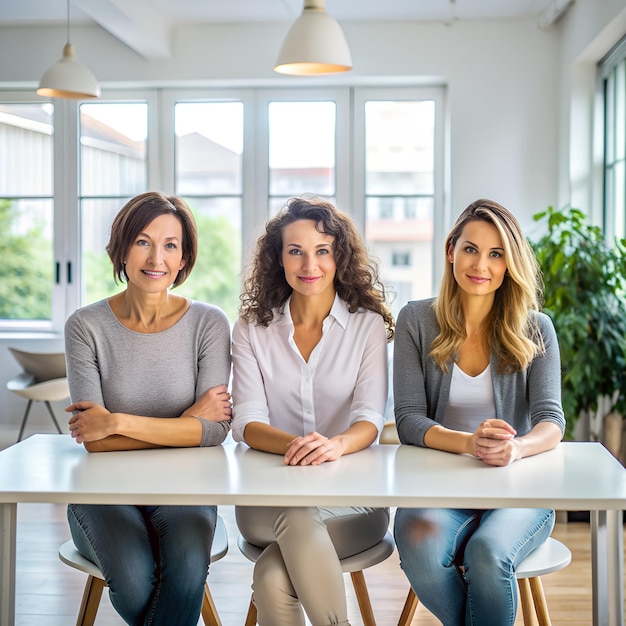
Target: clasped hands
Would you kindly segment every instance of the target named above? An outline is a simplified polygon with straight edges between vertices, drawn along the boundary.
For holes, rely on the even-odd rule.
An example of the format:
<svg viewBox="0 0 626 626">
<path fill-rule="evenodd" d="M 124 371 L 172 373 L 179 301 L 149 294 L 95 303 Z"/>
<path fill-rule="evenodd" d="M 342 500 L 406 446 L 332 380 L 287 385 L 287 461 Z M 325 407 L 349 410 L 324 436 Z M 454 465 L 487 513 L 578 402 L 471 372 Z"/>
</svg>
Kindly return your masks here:
<svg viewBox="0 0 626 626">
<path fill-rule="evenodd" d="M 483 421 L 470 437 L 469 452 L 480 459 L 486 464 L 494 466 L 505 466 L 522 457 L 522 445 L 519 439 L 515 438 L 516 430 L 504 420 L 498 419 L 489 419 Z"/>
<path fill-rule="evenodd" d="M 304 466 L 307 465 L 319 465 L 328 461 L 333 461 L 341 457 L 344 452 L 343 446 L 340 439 L 328 438 L 314 431 L 304 436 L 294 438 L 288 445 L 287 450 L 284 456 L 284 464 L 293 466 L 298 465 Z"/>
</svg>

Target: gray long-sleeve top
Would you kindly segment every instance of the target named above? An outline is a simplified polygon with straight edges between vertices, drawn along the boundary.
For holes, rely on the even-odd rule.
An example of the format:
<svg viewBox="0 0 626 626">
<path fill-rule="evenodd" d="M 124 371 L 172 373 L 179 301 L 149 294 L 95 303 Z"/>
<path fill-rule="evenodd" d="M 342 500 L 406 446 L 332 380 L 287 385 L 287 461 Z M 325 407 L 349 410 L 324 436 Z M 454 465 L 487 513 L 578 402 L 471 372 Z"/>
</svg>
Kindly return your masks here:
<svg viewBox="0 0 626 626">
<path fill-rule="evenodd" d="M 433 308 L 434 299 L 408 302 L 400 312 L 397 320 L 394 343 L 394 384 L 395 418 L 400 442 L 424 447 L 425 432 L 434 425 L 442 423 L 449 398 L 452 369 L 452 361 L 445 374 L 429 354 L 432 342 L 440 332 Z M 545 354 L 536 356 L 525 370 L 507 374 L 498 372 L 493 354 L 491 360 L 491 369 L 496 417 L 506 421 L 516 429 L 518 437 L 525 434 L 536 424 L 543 421 L 554 422 L 564 432 L 565 420 L 561 404 L 561 382 L 559 349 L 556 334 L 551 320 L 546 314 L 535 312 L 545 346 Z"/>
<path fill-rule="evenodd" d="M 223 384 L 228 385 L 230 374 L 230 324 L 222 310 L 212 305 L 194 301 L 178 322 L 168 329 L 157 333 L 141 333 L 130 330 L 117 319 L 106 299 L 73 312 L 65 324 L 65 343 L 68 378 L 72 402 L 89 401 L 103 405 L 108 411 L 153 417 L 178 417 L 208 389 Z M 229 431 L 229 421 L 216 422 L 202 419 L 202 446 L 220 445 Z"/>
</svg>

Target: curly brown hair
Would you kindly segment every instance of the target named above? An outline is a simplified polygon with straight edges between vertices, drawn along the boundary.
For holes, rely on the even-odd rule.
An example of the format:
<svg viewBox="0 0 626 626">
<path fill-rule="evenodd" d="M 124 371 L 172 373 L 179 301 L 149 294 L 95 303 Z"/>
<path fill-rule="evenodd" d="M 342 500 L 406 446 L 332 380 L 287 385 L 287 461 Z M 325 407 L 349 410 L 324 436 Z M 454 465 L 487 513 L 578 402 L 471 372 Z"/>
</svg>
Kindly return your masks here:
<svg viewBox="0 0 626 626">
<path fill-rule="evenodd" d="M 318 199 L 292 198 L 279 212 L 266 223 L 264 233 L 258 239 L 254 255 L 248 267 L 244 280 L 239 311 L 240 317 L 248 322 L 267 327 L 274 319 L 274 308 L 281 312 L 292 291 L 285 277 L 281 262 L 283 243 L 282 237 L 285 226 L 299 220 L 314 220 L 318 231 L 334 236 L 333 247 L 336 264 L 334 286 L 339 297 L 347 303 L 349 311 L 353 313 L 362 308 L 376 312 L 383 317 L 387 331 L 388 342 L 393 339 L 395 324 L 393 317 L 387 306 L 385 288 L 380 280 L 377 261 L 369 256 L 366 247 L 351 218 L 338 210 L 331 203 Z"/>
</svg>

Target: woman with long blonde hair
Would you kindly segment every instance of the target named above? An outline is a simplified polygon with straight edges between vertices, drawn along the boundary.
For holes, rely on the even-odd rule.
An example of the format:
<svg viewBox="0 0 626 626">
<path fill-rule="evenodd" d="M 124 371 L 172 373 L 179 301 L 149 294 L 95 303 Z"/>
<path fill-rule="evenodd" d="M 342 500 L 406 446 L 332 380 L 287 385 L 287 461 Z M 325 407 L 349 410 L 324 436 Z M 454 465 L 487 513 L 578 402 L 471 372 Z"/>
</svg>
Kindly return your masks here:
<svg viewBox="0 0 626 626">
<path fill-rule="evenodd" d="M 560 361 L 557 339 L 551 320 L 540 311 L 541 280 L 537 262 L 516 218 L 497 202 L 479 199 L 462 212 L 445 242 L 446 267 L 438 298 L 408 303 L 398 315 L 394 353 L 394 390 L 396 423 L 401 442 L 459 454 L 471 454 L 487 466 L 505 466 L 517 460 L 552 449 L 563 437 L 565 422 L 560 399 Z M 394 529 L 402 566 L 418 598 L 446 626 L 513 626 L 517 609 L 516 566 L 552 533 L 555 511 L 543 509 L 462 510 L 458 509 L 397 509 Z"/>
</svg>

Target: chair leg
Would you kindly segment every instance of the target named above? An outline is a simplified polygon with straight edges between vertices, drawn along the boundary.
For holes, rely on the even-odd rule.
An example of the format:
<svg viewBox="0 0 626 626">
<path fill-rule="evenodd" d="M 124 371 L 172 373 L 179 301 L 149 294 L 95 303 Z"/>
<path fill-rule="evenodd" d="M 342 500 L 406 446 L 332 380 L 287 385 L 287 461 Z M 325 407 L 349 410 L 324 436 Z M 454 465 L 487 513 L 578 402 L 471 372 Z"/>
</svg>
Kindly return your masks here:
<svg viewBox="0 0 626 626">
<path fill-rule="evenodd" d="M 536 626 L 537 623 L 535 610 L 530 583 L 528 578 L 523 578 L 518 580 L 520 602 L 522 609 L 523 620 L 524 626 Z"/>
<path fill-rule="evenodd" d="M 252 595 L 251 597 L 248 610 L 245 621 L 245 626 L 256 626 L 257 622 L 257 611 L 256 607 L 254 603 L 254 598 Z"/>
<path fill-rule="evenodd" d="M 398 622 L 398 626 L 409 626 L 413 619 L 419 601 L 417 597 L 412 588 L 410 588 L 399 620 Z"/>
<path fill-rule="evenodd" d="M 45 401 L 45 404 L 56 427 L 59 434 L 63 433 L 62 432 L 60 427 L 55 416 L 49 401 Z"/>
<path fill-rule="evenodd" d="M 205 626 L 223 626 L 220 619 L 209 588 L 208 583 L 205 582 L 204 593 L 202 607 L 202 616 Z"/>
<path fill-rule="evenodd" d="M 17 442 L 21 441 L 27 420 L 31 407 L 33 401 L 32 400 L 28 400 L 28 402 L 26 410 L 22 420 L 18 436 Z"/>
<path fill-rule="evenodd" d="M 76 624 L 79 626 L 93 626 L 103 590 L 105 586 L 105 581 L 99 578 L 89 576 L 85 586 L 79 611 Z"/>
<path fill-rule="evenodd" d="M 540 576 L 529 578 L 530 587 L 534 603 L 539 626 L 551 626 L 551 621 L 549 615 L 547 604 Z"/>
<path fill-rule="evenodd" d="M 363 619 L 364 626 L 376 626 L 376 622 L 371 604 L 367 587 L 363 571 L 357 571 L 350 574 L 361 614 Z"/>
</svg>

